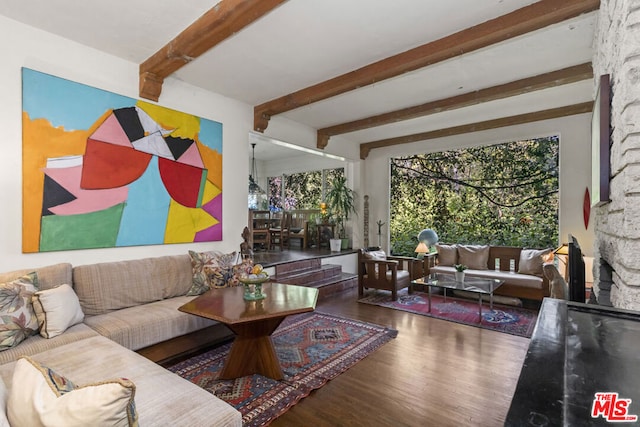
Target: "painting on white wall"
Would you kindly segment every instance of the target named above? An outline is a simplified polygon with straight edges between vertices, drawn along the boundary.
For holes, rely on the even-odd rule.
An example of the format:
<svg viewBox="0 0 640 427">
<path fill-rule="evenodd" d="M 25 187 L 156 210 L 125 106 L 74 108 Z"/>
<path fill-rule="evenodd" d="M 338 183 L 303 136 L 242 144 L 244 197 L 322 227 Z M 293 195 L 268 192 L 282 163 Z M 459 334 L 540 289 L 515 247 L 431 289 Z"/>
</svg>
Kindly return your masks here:
<svg viewBox="0 0 640 427">
<path fill-rule="evenodd" d="M 88 86 L 29 69 L 23 67 L 23 253 L 34 252 L 211 241 L 222 241 L 222 124 L 217 122 Z"/>
</svg>

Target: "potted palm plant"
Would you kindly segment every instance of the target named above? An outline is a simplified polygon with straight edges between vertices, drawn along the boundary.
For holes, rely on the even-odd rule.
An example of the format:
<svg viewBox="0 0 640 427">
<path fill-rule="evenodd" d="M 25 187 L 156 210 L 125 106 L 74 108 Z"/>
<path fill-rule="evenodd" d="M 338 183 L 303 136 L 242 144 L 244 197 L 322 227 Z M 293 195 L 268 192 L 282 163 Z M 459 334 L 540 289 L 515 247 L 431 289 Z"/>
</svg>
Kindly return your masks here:
<svg viewBox="0 0 640 427">
<path fill-rule="evenodd" d="M 344 249 L 348 248 L 349 241 L 346 235 L 345 226 L 345 222 L 348 220 L 351 213 L 355 214 L 356 212 L 355 200 L 356 194 L 353 190 L 346 185 L 346 177 L 340 176 L 335 178 L 330 189 L 328 191 L 326 195 L 326 201 L 330 208 L 337 222 L 338 231 L 338 235 L 341 241 L 341 248 Z"/>
</svg>

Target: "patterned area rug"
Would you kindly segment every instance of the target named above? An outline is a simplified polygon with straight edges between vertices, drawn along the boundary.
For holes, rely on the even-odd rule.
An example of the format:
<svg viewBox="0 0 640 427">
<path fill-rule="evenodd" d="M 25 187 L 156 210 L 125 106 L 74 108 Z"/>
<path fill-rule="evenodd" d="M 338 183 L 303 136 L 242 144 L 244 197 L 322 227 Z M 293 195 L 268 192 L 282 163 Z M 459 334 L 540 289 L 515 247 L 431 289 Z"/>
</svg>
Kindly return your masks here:
<svg viewBox="0 0 640 427">
<path fill-rule="evenodd" d="M 493 304 L 493 310 L 490 310 L 488 303 L 483 303 L 482 310 L 482 321 L 479 323 L 479 310 L 478 301 L 469 300 L 448 296 L 445 303 L 443 295 L 432 295 L 432 301 L 431 312 L 428 311 L 428 297 L 426 293 L 414 291 L 410 296 L 406 288 L 398 292 L 398 300 L 394 302 L 391 298 L 391 291 L 370 290 L 358 302 L 376 305 L 409 312 L 478 327 L 530 338 L 534 329 L 537 317 L 537 311 L 522 308 Z"/>
<path fill-rule="evenodd" d="M 222 368 L 231 344 L 227 344 L 200 355 L 176 364 L 168 369 L 229 403 L 243 414 L 243 426 L 265 426 L 315 389 L 320 387 L 346 370 L 397 335 L 397 331 L 376 325 L 316 312 L 287 317 L 272 336 L 285 377 L 281 382 L 258 375 L 247 376 L 234 380 L 217 380 L 218 373 Z"/>
</svg>

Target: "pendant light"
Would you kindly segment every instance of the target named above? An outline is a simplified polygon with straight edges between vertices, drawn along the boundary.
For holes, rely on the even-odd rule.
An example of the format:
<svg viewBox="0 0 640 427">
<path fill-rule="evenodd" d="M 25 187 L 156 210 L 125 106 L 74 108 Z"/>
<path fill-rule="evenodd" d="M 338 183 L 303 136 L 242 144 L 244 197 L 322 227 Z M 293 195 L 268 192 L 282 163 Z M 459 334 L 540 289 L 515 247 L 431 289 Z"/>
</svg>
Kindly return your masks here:
<svg viewBox="0 0 640 427">
<path fill-rule="evenodd" d="M 265 193 L 259 186 L 254 178 L 254 175 L 257 179 L 257 172 L 255 164 L 255 149 L 256 143 L 252 143 L 252 167 L 250 172 L 249 181 L 249 195 L 260 195 Z"/>
</svg>

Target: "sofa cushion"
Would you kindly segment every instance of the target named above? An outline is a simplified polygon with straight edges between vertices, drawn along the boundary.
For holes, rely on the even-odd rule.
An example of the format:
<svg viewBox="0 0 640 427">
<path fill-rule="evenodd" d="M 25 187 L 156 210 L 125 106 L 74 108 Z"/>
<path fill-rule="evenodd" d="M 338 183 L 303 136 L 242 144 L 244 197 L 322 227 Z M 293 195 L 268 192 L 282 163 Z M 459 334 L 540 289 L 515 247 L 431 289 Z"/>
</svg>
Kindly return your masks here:
<svg viewBox="0 0 640 427">
<path fill-rule="evenodd" d="M 73 268 L 74 289 L 79 298 L 82 309 L 85 315 L 98 315 L 125 308 L 173 297 L 185 295 L 191 284 L 191 267 L 189 255 L 180 255 L 138 259 L 125 261 L 101 263 L 78 266 Z"/>
<path fill-rule="evenodd" d="M 0 351 L 2 351 L 15 346 L 38 331 L 38 321 L 31 302 L 31 298 L 34 292 L 38 291 L 37 284 L 37 274 L 33 272 L 9 282 L 4 283 L 0 283 Z"/>
<path fill-rule="evenodd" d="M 154 363 L 142 356 L 125 348 L 102 336 L 94 336 L 80 341 L 57 347 L 32 356 L 32 359 L 51 367 L 59 374 L 72 379 L 78 384 L 90 383 L 99 378 L 120 377 L 129 378 L 136 386 L 135 402 L 140 426 L 242 426 L 241 414 L 230 405 L 203 389 Z M 12 376 L 16 362 L 0 365 L 0 375 L 11 392 Z M 53 341 L 67 334 L 69 330 L 59 337 L 47 341 Z"/>
<path fill-rule="evenodd" d="M 520 254 L 518 270 L 518 273 L 542 276 L 543 270 L 544 257 L 549 254 L 552 250 L 551 248 L 540 250 L 532 249 L 523 249 Z"/>
<path fill-rule="evenodd" d="M 70 427 L 83 427 L 93 425 L 108 425 L 117 427 L 136 426 L 138 421 L 134 402 L 135 386 L 130 380 L 124 379 L 107 380 L 81 386 L 76 386 L 73 382 L 50 369 L 25 356 L 16 363 L 7 408 L 8 416 L 11 424 L 17 427 L 24 426 L 64 425 Z"/>
<path fill-rule="evenodd" d="M 41 336 L 45 338 L 52 338 L 59 335 L 70 327 L 83 321 L 84 317 L 78 298 L 71 287 L 65 283 L 57 287 L 45 290 L 35 292 L 32 298 L 33 307 L 37 317 Z"/>
<path fill-rule="evenodd" d="M 233 268 L 238 262 L 238 256 L 236 252 L 226 254 L 216 251 L 201 252 L 189 251 L 189 255 L 191 260 L 192 274 L 192 284 L 186 295 L 200 295 L 213 288 L 225 287 L 230 279 L 232 279 L 234 272 Z"/>
<path fill-rule="evenodd" d="M 437 259 L 439 265 L 446 266 L 452 266 L 458 263 L 458 258 L 457 249 L 456 245 L 451 245 L 435 244 L 438 254 Z"/>
<path fill-rule="evenodd" d="M 489 251 L 490 249 L 488 245 L 457 245 L 458 259 L 458 264 L 466 265 L 468 269 L 483 270 L 488 270 Z"/>
<path fill-rule="evenodd" d="M 65 283 L 72 284 L 72 265 L 68 263 L 62 263 L 43 267 L 17 270 L 3 273 L 0 273 L 0 283 L 14 280 L 31 272 L 35 272 L 37 274 L 38 282 L 38 289 L 46 289 Z"/>
<path fill-rule="evenodd" d="M 8 421 L 6 409 L 7 409 L 8 392 L 3 380 L 0 377 L 0 427 L 10 427 L 9 421 Z"/>
<path fill-rule="evenodd" d="M 139 306 L 132 307 L 101 315 L 85 317 L 84 322 L 100 334 L 131 350 L 136 350 L 213 325 L 218 322 L 178 311 L 178 308 L 195 298 L 190 296 L 182 296 L 155 302 Z"/>
<path fill-rule="evenodd" d="M 19 346 L 10 348 L 7 350 L 0 352 L 0 364 L 3 364 L 16 361 L 20 357 L 25 355 L 30 356 L 37 354 L 50 349 L 90 337 L 100 335 L 91 328 L 83 323 L 80 323 L 69 328 L 62 334 L 53 338 L 49 339 L 44 338 L 39 334 L 31 336 L 20 344 Z"/>
</svg>

